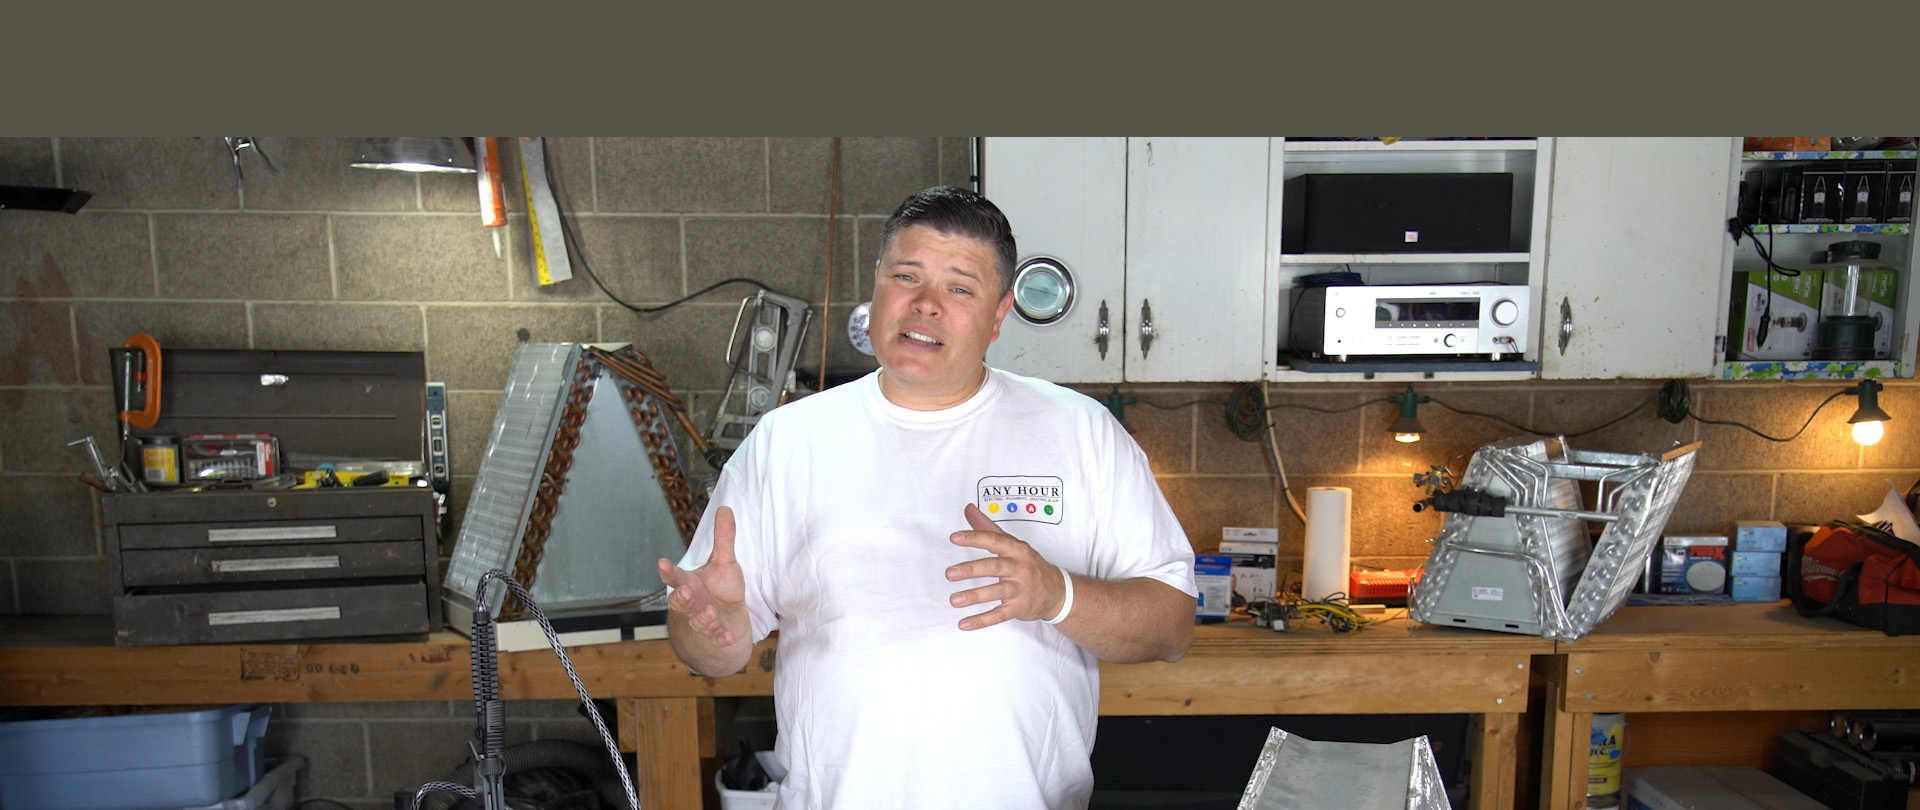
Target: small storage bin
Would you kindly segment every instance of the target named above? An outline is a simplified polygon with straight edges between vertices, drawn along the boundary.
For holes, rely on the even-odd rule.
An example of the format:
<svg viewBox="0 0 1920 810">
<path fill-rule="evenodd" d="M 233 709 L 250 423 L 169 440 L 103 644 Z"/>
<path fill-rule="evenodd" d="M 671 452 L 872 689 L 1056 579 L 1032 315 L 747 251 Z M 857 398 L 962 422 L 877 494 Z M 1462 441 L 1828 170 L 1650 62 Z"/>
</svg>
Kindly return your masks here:
<svg viewBox="0 0 1920 810">
<path fill-rule="evenodd" d="M 305 760 L 297 755 L 278 761 L 243 795 L 220 803 L 191 808 L 185 810 L 290 810 L 294 807 L 297 772 L 305 766 Z"/>
<path fill-rule="evenodd" d="M 778 783 L 786 778 L 786 769 L 778 762 L 771 751 L 761 751 L 754 754 L 771 781 L 768 789 L 757 791 L 725 789 L 719 772 L 715 773 L 714 782 L 719 795 L 722 810 L 771 810 L 775 805 L 778 795 Z"/>
<path fill-rule="evenodd" d="M 0 723 L 0 807 L 42 810 L 133 810 L 198 807 L 226 801 L 247 792 L 258 781 L 262 768 L 260 745 L 271 708 L 264 705 L 237 705 L 197 711 Z"/>
</svg>

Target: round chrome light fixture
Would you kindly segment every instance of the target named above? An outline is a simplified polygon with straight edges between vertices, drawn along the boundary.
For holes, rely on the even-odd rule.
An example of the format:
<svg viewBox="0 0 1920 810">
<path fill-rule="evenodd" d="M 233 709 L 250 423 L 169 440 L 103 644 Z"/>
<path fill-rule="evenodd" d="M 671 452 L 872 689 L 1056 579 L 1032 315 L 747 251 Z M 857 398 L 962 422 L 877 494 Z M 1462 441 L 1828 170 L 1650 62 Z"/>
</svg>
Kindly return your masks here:
<svg viewBox="0 0 1920 810">
<path fill-rule="evenodd" d="M 1074 302 L 1075 288 L 1071 274 L 1063 263 L 1050 257 L 1038 256 L 1027 260 L 1018 267 L 1012 286 L 1015 310 L 1023 320 L 1038 325 L 1045 325 L 1059 320 L 1069 312 Z"/>
</svg>

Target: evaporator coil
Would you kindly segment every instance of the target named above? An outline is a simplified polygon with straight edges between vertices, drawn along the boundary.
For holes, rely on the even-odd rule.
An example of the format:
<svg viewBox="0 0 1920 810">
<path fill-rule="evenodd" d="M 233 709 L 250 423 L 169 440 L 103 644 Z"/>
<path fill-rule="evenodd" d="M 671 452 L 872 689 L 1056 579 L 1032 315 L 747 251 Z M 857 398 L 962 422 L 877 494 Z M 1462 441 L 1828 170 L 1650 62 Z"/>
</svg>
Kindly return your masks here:
<svg viewBox="0 0 1920 810">
<path fill-rule="evenodd" d="M 629 616 L 665 610 L 665 589 L 653 563 L 658 558 L 676 559 L 684 553 L 704 509 L 704 499 L 689 487 L 676 439 L 698 440 L 683 406 L 645 356 L 625 345 L 525 344 L 516 354 L 443 583 L 448 622 L 455 630 L 470 634 L 475 593 L 489 569 L 509 570 L 550 617 Z M 504 588 L 488 596 L 490 616 L 509 621 L 522 618 L 524 605 Z"/>
<path fill-rule="evenodd" d="M 1409 596 L 1409 617 L 1423 623 L 1462 626 L 1572 641 L 1581 638 L 1624 605 L 1691 474 L 1699 442 L 1660 453 L 1617 453 L 1574 450 L 1563 439 L 1517 438 L 1483 446 L 1471 459 L 1459 487 L 1475 501 L 1497 505 L 1476 512 L 1448 511 L 1421 578 Z M 1594 482 L 1593 508 L 1583 508 L 1580 482 Z M 1589 523 L 1604 525 L 1596 541 L 1589 542 Z"/>
</svg>

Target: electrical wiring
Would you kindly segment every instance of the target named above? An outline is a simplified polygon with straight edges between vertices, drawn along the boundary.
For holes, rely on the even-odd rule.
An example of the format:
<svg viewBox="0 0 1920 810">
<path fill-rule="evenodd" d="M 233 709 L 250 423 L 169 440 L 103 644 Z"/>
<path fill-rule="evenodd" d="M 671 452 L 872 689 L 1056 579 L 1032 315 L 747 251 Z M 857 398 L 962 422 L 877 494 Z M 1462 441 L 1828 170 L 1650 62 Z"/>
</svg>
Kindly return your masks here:
<svg viewBox="0 0 1920 810">
<path fill-rule="evenodd" d="M 1792 434 L 1782 437 L 1772 436 L 1748 425 L 1734 421 L 1709 419 L 1701 417 L 1691 411 L 1689 390 L 1684 382 L 1670 379 L 1657 394 L 1661 404 L 1658 411 L 1661 417 L 1669 422 L 1678 423 L 1688 418 L 1707 424 L 1737 427 L 1766 440 L 1781 443 L 1791 441 L 1801 435 L 1810 425 L 1819 412 L 1836 399 L 1851 392 L 1849 388 L 1836 391 L 1821 402 L 1809 415 L 1801 427 Z"/>
<path fill-rule="evenodd" d="M 572 228 L 566 210 L 558 204 L 563 193 L 553 168 L 556 162 L 554 154 L 548 153 L 544 168 L 549 186 L 554 190 L 555 206 L 559 213 L 562 235 L 571 255 L 594 285 L 613 302 L 631 311 L 642 314 L 652 314 L 672 309 L 727 285 L 739 283 L 745 283 L 776 294 L 783 294 L 758 280 L 741 277 L 723 279 L 677 300 L 656 307 L 642 307 L 624 300 L 611 291 L 602 281 L 593 269 Z"/>
<path fill-rule="evenodd" d="M 1495 421 L 1529 434 L 1545 436 L 1558 436 L 1570 438 L 1591 434 L 1612 426 L 1645 409 L 1647 405 L 1654 403 L 1660 396 L 1656 392 L 1630 410 L 1597 426 L 1576 432 L 1542 431 L 1519 424 L 1494 414 L 1457 408 L 1437 398 L 1428 397 L 1428 401 L 1456 413 L 1484 418 Z"/>
</svg>

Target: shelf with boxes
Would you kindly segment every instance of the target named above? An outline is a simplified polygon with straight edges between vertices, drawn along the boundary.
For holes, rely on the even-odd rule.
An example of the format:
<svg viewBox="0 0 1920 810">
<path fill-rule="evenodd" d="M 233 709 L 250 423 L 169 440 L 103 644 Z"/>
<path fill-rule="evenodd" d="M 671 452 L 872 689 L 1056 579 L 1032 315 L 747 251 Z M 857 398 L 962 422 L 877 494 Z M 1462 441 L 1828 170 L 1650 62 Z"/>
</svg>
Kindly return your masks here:
<svg viewBox="0 0 1920 810">
<path fill-rule="evenodd" d="M 1735 239 L 1728 249 L 1729 293 L 1726 312 L 1723 379 L 1910 377 L 1914 374 L 1916 320 L 1920 322 L 1920 301 L 1905 274 L 1913 267 L 1916 247 L 1912 232 L 1916 150 L 1818 150 L 1815 142 L 1785 150 L 1741 151 L 1729 229 Z"/>
</svg>

